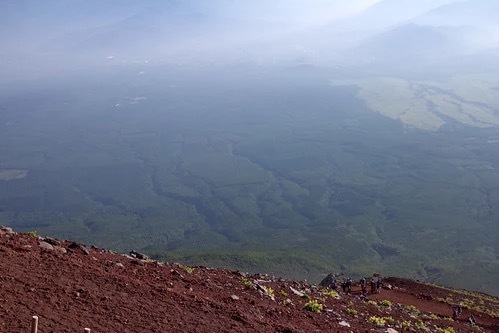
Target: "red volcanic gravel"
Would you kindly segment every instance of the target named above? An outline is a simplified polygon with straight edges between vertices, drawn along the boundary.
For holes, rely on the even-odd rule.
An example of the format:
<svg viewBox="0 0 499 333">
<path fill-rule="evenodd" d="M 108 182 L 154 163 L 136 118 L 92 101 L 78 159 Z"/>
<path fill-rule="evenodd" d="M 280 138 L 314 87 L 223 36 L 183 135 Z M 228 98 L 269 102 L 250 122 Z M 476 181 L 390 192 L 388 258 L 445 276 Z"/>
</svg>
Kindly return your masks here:
<svg viewBox="0 0 499 333">
<path fill-rule="evenodd" d="M 342 293 L 335 297 L 322 288 L 297 281 L 291 281 L 265 275 L 248 275 L 235 271 L 202 267 L 190 267 L 141 259 L 75 243 L 15 233 L 5 227 L 0 230 L 0 333 L 29 332 L 32 315 L 37 315 L 39 319 L 38 332 L 43 333 L 83 332 L 87 326 L 92 333 L 107 332 L 342 332 L 438 332 L 445 328 L 453 328 L 455 332 L 499 332 L 499 300 L 495 297 L 424 284 L 409 280 L 393 278 L 384 279 L 392 290 L 383 289 L 381 293 L 362 297 L 356 285 L 351 295 Z M 451 320 L 452 304 L 462 302 L 469 305 L 457 320 Z M 309 311 L 305 305 L 313 299 L 323 306 L 320 312 Z M 466 320 L 471 313 L 476 319 L 478 325 L 471 325 Z M 373 316 L 386 319 L 383 326 L 377 325 Z M 423 324 L 425 329 L 415 326 Z M 389 307 L 385 300 L 392 302 Z"/>
</svg>

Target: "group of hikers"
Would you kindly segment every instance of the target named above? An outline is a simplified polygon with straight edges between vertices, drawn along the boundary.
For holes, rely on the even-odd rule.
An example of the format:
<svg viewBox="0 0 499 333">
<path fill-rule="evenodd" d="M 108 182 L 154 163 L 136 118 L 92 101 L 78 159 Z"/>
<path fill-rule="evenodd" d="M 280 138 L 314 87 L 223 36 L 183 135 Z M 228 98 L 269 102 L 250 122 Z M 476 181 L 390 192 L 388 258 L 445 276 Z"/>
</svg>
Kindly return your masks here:
<svg viewBox="0 0 499 333">
<path fill-rule="evenodd" d="M 334 290 L 337 290 L 339 285 L 344 293 L 352 293 L 353 280 L 349 277 L 344 278 L 340 283 L 337 280 L 335 276 L 334 276 L 329 283 L 328 287 Z M 370 279 L 370 293 L 372 294 L 379 293 L 383 285 L 382 280 L 379 274 L 375 273 Z M 367 285 L 368 278 L 363 277 L 359 281 L 358 285 L 361 287 L 361 291 L 362 295 L 367 295 L 368 292 Z"/>
<path fill-rule="evenodd" d="M 383 286 L 381 277 L 377 274 L 375 273 L 371 279 L 370 282 L 370 292 L 371 294 L 380 293 L 382 286 Z M 361 288 L 362 292 L 362 294 L 367 294 L 366 279 L 367 278 L 362 278 L 360 281 Z"/>
<path fill-rule="evenodd" d="M 338 288 L 341 287 L 342 291 L 347 294 L 351 293 L 354 283 L 352 279 L 342 274 L 336 274 L 330 273 L 320 284 L 324 287 L 330 288 L 338 292 Z M 358 284 L 361 290 L 361 297 L 366 298 L 368 294 L 368 286 L 370 287 L 369 294 L 379 294 L 383 286 L 383 282 L 381 277 L 378 273 L 374 273 L 370 278 L 363 277 L 359 280 Z M 463 310 L 461 305 L 456 305 L 452 307 L 452 320 L 459 320 L 462 314 Z M 476 320 L 471 312 L 467 320 L 471 325 L 476 325 Z M 384 287 L 391 290 L 392 288 L 389 284 Z M 343 277 L 341 281 L 339 277 Z"/>
<path fill-rule="evenodd" d="M 462 313 L 462 309 L 461 305 L 455 305 L 457 306 L 453 306 L 452 310 L 453 312 L 452 319 L 454 320 L 458 320 Z M 476 324 L 476 321 L 474 316 L 472 315 L 474 314 L 470 314 L 470 315 L 467 320 L 468 320 L 469 324 L 474 325 Z"/>
<path fill-rule="evenodd" d="M 333 290 L 338 291 L 338 288 L 341 287 L 342 291 L 347 294 L 351 293 L 354 283 L 352 279 L 342 274 L 336 274 L 330 273 L 320 284 L 324 287 L 330 288 Z M 375 294 L 380 293 L 383 286 L 382 278 L 378 273 L 374 273 L 370 278 L 363 277 L 359 280 L 358 284 L 361 290 L 361 297 L 366 298 L 368 294 L 368 283 L 370 287 L 369 294 Z M 463 310 L 461 305 L 456 305 L 452 307 L 452 319 L 459 320 L 462 314 Z M 476 325 L 476 320 L 471 312 L 467 320 L 471 325 Z M 391 285 L 386 285 L 385 288 L 392 289 Z M 339 280 L 342 275 L 343 279 Z"/>
</svg>

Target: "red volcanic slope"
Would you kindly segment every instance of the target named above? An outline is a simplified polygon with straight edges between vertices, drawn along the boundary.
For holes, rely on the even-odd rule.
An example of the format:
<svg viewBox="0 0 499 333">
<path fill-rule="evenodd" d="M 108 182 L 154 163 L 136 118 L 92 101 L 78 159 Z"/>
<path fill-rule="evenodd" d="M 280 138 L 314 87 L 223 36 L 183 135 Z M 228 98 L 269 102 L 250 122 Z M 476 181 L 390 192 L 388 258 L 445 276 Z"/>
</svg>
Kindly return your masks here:
<svg viewBox="0 0 499 333">
<path fill-rule="evenodd" d="M 93 332 L 348 332 L 454 332 L 495 332 L 499 332 L 499 299 L 491 296 L 418 283 L 414 281 L 394 278 L 385 279 L 391 290 L 384 289 L 379 293 L 362 297 L 356 285 L 351 295 L 340 292 L 337 296 L 330 291 L 303 282 L 286 280 L 266 275 L 248 275 L 234 271 L 204 267 L 194 267 L 143 260 L 97 248 L 90 248 L 71 242 L 14 233 L 8 228 L 1 228 L 0 234 L 0 333 L 29 332 L 32 315 L 39 316 L 39 332 L 82 332 L 86 326 Z M 463 303 L 463 312 L 457 320 L 450 319 L 453 304 Z M 467 319 L 471 313 L 476 319 L 477 325 L 468 324 Z M 316 301 L 317 312 L 311 311 L 314 307 L 312 301 Z"/>
</svg>

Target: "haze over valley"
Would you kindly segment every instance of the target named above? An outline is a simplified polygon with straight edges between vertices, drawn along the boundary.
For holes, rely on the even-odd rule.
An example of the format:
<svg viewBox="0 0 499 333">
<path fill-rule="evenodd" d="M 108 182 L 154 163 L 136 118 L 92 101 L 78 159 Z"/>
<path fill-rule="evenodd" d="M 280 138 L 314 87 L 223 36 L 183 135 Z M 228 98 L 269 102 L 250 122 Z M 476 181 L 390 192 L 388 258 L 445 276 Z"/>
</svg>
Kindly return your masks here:
<svg viewBox="0 0 499 333">
<path fill-rule="evenodd" d="M 491 0 L 401 0 L 355 1 L 300 0 L 286 1 L 74 0 L 18 1 L 0 0 L 0 224 L 122 251 L 137 250 L 168 261 L 219 266 L 318 281 L 329 272 L 344 272 L 355 277 L 379 272 L 498 294 L 499 258 L 499 67 L 499 3 Z"/>
</svg>

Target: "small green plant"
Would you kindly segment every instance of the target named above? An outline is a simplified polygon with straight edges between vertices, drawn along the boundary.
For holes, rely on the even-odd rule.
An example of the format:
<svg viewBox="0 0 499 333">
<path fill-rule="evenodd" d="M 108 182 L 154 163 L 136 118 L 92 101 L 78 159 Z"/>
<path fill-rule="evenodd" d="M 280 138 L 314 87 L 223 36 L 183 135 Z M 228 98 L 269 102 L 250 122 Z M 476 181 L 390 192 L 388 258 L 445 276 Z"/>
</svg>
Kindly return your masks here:
<svg viewBox="0 0 499 333">
<path fill-rule="evenodd" d="M 418 308 L 413 305 L 408 305 L 404 307 L 410 312 L 414 314 L 419 314 L 420 312 Z"/>
<path fill-rule="evenodd" d="M 184 265 L 179 265 L 179 268 L 183 270 L 189 274 L 193 273 L 194 269 L 191 267 Z"/>
<path fill-rule="evenodd" d="M 34 230 L 32 231 L 27 232 L 27 235 L 31 237 L 38 237 L 38 235 L 37 231 Z"/>
<path fill-rule="evenodd" d="M 348 314 L 356 316 L 358 312 L 356 311 L 358 310 L 356 310 L 352 308 L 347 308 L 346 311 Z"/>
<path fill-rule="evenodd" d="M 464 299 L 460 301 L 460 306 L 465 309 L 469 309 L 473 308 L 474 304 L 474 301 L 470 299 Z"/>
<path fill-rule="evenodd" d="M 286 297 L 288 296 L 288 293 L 285 291 L 284 290 L 280 290 L 279 293 L 281 296 Z"/>
<path fill-rule="evenodd" d="M 410 328 L 412 325 L 413 324 L 409 321 L 405 320 L 401 322 L 399 322 L 399 324 L 401 328 L 406 330 Z"/>
<path fill-rule="evenodd" d="M 434 319 L 432 320 L 438 319 L 438 316 L 432 313 L 430 313 L 426 315 L 421 316 L 423 317 L 421 318 L 428 319 Z"/>
<path fill-rule="evenodd" d="M 253 284 L 250 280 L 245 277 L 242 277 L 241 280 L 242 283 L 245 288 L 245 289 L 249 289 L 250 288 L 254 285 Z"/>
<path fill-rule="evenodd" d="M 394 321 L 393 317 L 389 316 L 390 317 L 383 317 L 383 318 L 389 325 L 393 325 L 395 323 L 395 319 Z"/>
<path fill-rule="evenodd" d="M 379 300 L 379 305 L 386 307 L 391 307 L 392 303 L 391 301 L 387 300 L 381 300 L 380 302 Z"/>
<path fill-rule="evenodd" d="M 416 327 L 421 330 L 425 331 L 429 330 L 428 329 L 422 320 L 418 320 L 415 324 Z"/>
<path fill-rule="evenodd" d="M 273 300 L 274 300 L 275 294 L 274 295 L 274 290 L 270 287 L 265 286 L 261 286 L 267 296 L 268 296 Z"/>
<path fill-rule="evenodd" d="M 378 307 L 378 303 L 376 301 L 370 300 L 366 303 L 368 304 L 376 307 L 377 309 Z"/>
<path fill-rule="evenodd" d="M 378 326 L 383 327 L 386 325 L 386 320 L 382 317 L 375 316 L 371 316 L 370 318 L 369 316 L 369 321 L 374 324 Z"/>
<path fill-rule="evenodd" d="M 326 291 L 322 291 L 322 294 L 329 297 L 334 298 L 338 297 L 339 296 L 338 292 L 337 292 L 333 290 L 327 291 L 329 290 L 324 290 Z"/>
<path fill-rule="evenodd" d="M 437 326 L 437 332 L 446 333 L 455 333 L 455 331 L 453 327 L 442 328 L 438 328 Z"/>
<path fill-rule="evenodd" d="M 323 304 L 320 303 L 316 300 L 311 300 L 305 304 L 304 307 L 304 308 L 308 310 L 316 313 L 320 313 L 323 309 Z"/>
</svg>

